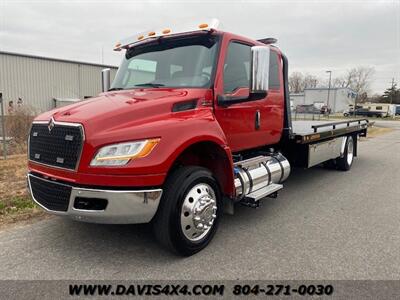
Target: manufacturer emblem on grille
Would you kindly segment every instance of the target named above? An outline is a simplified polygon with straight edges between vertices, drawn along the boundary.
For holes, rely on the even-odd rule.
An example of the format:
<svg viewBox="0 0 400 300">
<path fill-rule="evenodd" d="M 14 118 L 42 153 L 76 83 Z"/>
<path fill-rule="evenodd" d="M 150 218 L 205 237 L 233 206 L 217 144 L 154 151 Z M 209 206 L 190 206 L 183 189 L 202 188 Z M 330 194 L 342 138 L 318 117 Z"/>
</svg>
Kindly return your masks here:
<svg viewBox="0 0 400 300">
<path fill-rule="evenodd" d="M 55 125 L 54 122 L 55 122 L 53 118 L 51 118 L 49 122 L 47 128 L 48 126 L 49 134 L 51 132 Z"/>
</svg>

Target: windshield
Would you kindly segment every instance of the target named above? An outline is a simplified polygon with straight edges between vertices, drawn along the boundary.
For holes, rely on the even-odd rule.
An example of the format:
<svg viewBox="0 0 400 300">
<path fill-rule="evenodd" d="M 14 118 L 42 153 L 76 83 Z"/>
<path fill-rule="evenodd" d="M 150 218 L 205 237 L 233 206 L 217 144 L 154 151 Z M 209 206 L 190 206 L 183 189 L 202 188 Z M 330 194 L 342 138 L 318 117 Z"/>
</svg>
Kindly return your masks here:
<svg viewBox="0 0 400 300">
<path fill-rule="evenodd" d="M 111 87 L 111 89 L 129 89 L 139 87 L 210 87 L 213 74 L 217 51 L 218 37 L 207 34 L 195 36 L 159 39 L 143 44 L 128 49 Z"/>
</svg>

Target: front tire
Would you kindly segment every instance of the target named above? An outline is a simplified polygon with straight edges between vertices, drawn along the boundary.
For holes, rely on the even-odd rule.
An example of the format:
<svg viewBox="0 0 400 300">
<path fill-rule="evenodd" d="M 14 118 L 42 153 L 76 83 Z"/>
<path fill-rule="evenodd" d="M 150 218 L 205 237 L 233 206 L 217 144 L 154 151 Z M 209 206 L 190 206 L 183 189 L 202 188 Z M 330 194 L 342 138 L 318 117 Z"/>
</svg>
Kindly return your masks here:
<svg viewBox="0 0 400 300">
<path fill-rule="evenodd" d="M 174 171 L 167 179 L 158 211 L 153 222 L 153 227 L 154 233 L 158 241 L 165 247 L 173 252 L 183 256 L 189 256 L 198 252 L 207 246 L 212 239 L 217 229 L 222 213 L 222 198 L 220 189 L 217 181 L 209 170 L 201 167 L 189 166 L 185 166 Z"/>
</svg>

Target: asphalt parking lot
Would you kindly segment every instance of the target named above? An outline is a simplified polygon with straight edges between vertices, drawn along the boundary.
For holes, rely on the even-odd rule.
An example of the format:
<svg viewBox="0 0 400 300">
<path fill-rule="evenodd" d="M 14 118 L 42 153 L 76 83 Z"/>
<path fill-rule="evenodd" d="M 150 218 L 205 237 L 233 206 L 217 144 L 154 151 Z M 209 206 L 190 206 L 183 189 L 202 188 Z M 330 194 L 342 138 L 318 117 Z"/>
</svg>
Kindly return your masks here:
<svg viewBox="0 0 400 300">
<path fill-rule="evenodd" d="M 295 170 L 277 199 L 265 199 L 262 207 L 256 210 L 239 206 L 234 216 L 225 215 L 215 239 L 203 252 L 188 258 L 176 257 L 160 248 L 152 236 L 148 225 L 100 225 L 79 223 L 55 217 L 30 224 L 7 229 L 0 232 L 0 279 L 400 279 L 400 126 L 399 122 L 381 121 L 376 125 L 394 127 L 394 131 L 359 143 L 359 155 L 349 173 L 319 168 L 307 170 Z"/>
</svg>

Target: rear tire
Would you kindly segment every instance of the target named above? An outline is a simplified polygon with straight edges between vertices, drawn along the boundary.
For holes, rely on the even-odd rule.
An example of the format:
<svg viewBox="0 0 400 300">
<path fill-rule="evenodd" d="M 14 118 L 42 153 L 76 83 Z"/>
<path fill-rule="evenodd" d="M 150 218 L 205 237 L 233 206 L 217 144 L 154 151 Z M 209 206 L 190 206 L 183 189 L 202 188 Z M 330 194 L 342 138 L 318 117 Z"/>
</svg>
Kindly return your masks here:
<svg viewBox="0 0 400 300">
<path fill-rule="evenodd" d="M 208 245 L 216 232 L 222 213 L 222 198 L 219 186 L 217 181 L 209 170 L 201 167 L 191 166 L 185 166 L 174 171 L 168 178 L 165 184 L 162 198 L 156 215 L 153 221 L 153 227 L 154 233 L 157 239 L 164 247 L 177 254 L 184 256 L 190 256 L 200 251 Z"/>
<path fill-rule="evenodd" d="M 350 170 L 354 160 L 354 140 L 352 136 L 348 136 L 346 140 L 345 148 L 344 150 L 343 157 L 340 157 L 336 159 L 337 168 L 340 170 L 346 171 Z"/>
</svg>

